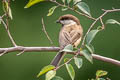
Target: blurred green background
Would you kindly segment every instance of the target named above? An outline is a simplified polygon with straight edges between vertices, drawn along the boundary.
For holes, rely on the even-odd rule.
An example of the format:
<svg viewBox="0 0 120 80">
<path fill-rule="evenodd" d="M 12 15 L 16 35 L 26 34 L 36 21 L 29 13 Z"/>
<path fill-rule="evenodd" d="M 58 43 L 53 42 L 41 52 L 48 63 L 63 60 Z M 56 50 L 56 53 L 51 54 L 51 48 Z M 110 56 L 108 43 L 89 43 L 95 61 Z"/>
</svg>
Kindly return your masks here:
<svg viewBox="0 0 120 80">
<path fill-rule="evenodd" d="M 84 32 L 85 33 L 89 27 L 92 22 L 92 21 L 71 11 L 67 11 L 63 12 L 62 13 L 61 8 L 56 9 L 53 15 L 49 17 L 46 16 L 48 12 L 48 9 L 55 5 L 55 4 L 48 2 L 42 2 L 31 7 L 27 9 L 24 9 L 24 6 L 27 4 L 28 0 L 16 0 L 13 2 L 11 2 L 11 7 L 13 15 L 13 19 L 10 23 L 10 30 L 13 37 L 18 45 L 23 46 L 51 46 L 44 33 L 42 29 L 41 19 L 43 16 L 46 28 L 46 29 L 54 43 L 54 46 L 58 46 L 58 35 L 61 25 L 55 23 L 55 22 L 58 18 L 60 16 L 64 14 L 72 14 L 76 16 L 80 19 L 81 25 L 83 26 Z M 39 77 L 41 78 L 36 78 L 37 73 L 38 74 L 42 67 L 48 65 L 55 55 L 57 53 L 53 52 L 26 52 L 20 56 L 16 56 L 17 52 L 13 52 L 15 53 L 11 53 L 1 56 L 0 59 L 0 80 L 44 80 L 44 76 Z M 107 26 L 106 24 L 105 30 L 101 31 L 102 32 L 98 33 L 96 37 L 92 43 L 94 45 L 96 54 L 120 60 L 120 26 L 116 25 L 117 24 L 113 25 L 108 24 Z M 100 69 L 108 71 L 108 77 L 112 80 L 116 80 L 120 79 L 120 67 L 104 62 L 96 60 L 94 60 L 94 64 L 90 64 L 87 60 L 83 58 L 84 60 L 82 68 L 78 70 L 76 66 L 72 63 L 74 66 L 76 73 L 76 75 L 75 80 L 87 80 L 95 77 L 95 72 Z M 103 13 L 104 12 L 100 10 L 103 9 L 111 9 L 112 7 L 116 8 L 120 8 L 120 0 L 82 0 L 84 1 L 88 4 L 91 10 L 91 12 L 92 16 L 97 17 Z M 12 45 L 3 26 L 4 25 L 0 25 L 0 46 L 1 48 L 6 47 L 11 47 Z M 57 75 L 62 77 L 66 80 L 71 80 L 69 76 L 65 67 L 63 67 L 57 71 Z M 108 19 L 112 18 L 117 20 L 120 21 L 120 12 L 114 12 L 106 15 L 103 19 L 104 22 Z M 3 13 L 2 8 L 2 1 L 0 1 L 0 15 L 4 14 Z M 95 26 L 95 28 L 100 25 L 99 21 Z M 68 58 L 72 55 L 67 55 Z"/>
</svg>

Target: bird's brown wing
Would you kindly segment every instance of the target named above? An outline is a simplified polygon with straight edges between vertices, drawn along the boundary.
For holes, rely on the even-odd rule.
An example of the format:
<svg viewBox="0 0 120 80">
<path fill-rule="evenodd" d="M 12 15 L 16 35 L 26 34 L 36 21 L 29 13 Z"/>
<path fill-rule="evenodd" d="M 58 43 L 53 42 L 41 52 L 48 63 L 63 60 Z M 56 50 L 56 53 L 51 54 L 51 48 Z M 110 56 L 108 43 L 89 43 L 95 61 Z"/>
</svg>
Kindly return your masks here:
<svg viewBox="0 0 120 80">
<path fill-rule="evenodd" d="M 78 46 L 81 40 L 82 34 L 81 35 L 80 30 L 73 30 L 70 32 L 71 38 L 71 44 L 76 47 Z"/>
<path fill-rule="evenodd" d="M 59 43 L 62 50 L 66 45 L 71 44 L 71 37 L 69 32 L 65 31 L 64 31 L 60 33 L 59 38 Z"/>
<path fill-rule="evenodd" d="M 77 47 L 81 40 L 82 35 L 80 30 L 78 29 L 74 29 L 76 30 L 71 30 L 70 32 L 66 31 L 63 31 L 59 36 L 59 43 L 61 48 L 63 49 L 66 45 L 71 44 L 76 47 Z"/>
</svg>

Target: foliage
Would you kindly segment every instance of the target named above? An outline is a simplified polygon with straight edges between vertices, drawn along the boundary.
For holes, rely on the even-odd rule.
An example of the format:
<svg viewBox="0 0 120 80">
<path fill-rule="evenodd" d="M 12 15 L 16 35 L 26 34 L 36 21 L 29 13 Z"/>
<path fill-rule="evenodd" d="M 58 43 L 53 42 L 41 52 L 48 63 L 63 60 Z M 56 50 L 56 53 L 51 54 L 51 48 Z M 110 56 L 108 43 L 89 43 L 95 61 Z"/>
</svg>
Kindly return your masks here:
<svg viewBox="0 0 120 80">
<path fill-rule="evenodd" d="M 96 30 L 92 30 L 87 34 L 86 39 L 86 44 L 89 45 L 90 45 L 91 42 L 95 36 L 99 31 L 97 28 Z"/>
<path fill-rule="evenodd" d="M 29 0 L 28 4 L 23 8 L 28 8 L 32 6 L 33 5 L 37 4 L 37 3 L 45 1 L 46 0 Z"/>
<path fill-rule="evenodd" d="M 84 2 L 80 2 L 75 5 L 82 11 L 90 16 L 91 16 L 89 6 Z"/>
<path fill-rule="evenodd" d="M 112 80 L 108 78 L 106 78 L 106 79 L 102 77 L 105 76 L 106 76 L 108 72 L 106 71 L 101 70 L 97 70 L 96 74 L 96 78 L 94 79 L 88 79 L 91 80 Z"/>
<path fill-rule="evenodd" d="M 38 77 L 47 72 L 55 68 L 55 66 L 51 65 L 47 65 L 49 66 L 45 66 L 40 72 L 37 76 Z"/>
<path fill-rule="evenodd" d="M 70 64 L 65 64 L 68 72 L 72 80 L 74 80 L 75 76 L 75 72 L 73 66 Z"/>
<path fill-rule="evenodd" d="M 46 78 L 45 80 L 51 80 L 54 76 L 55 78 L 56 72 L 55 70 L 54 70 L 52 70 L 48 72 L 47 71 Z"/>
<path fill-rule="evenodd" d="M 62 51 L 69 52 L 73 52 L 73 46 L 70 44 L 66 46 L 65 47 Z"/>
<path fill-rule="evenodd" d="M 106 24 L 116 24 L 120 25 L 120 23 L 117 21 L 113 19 L 108 19 L 106 22 Z"/>
<path fill-rule="evenodd" d="M 47 16 L 51 16 L 56 8 L 57 8 L 57 6 L 53 6 L 53 7 L 49 9 L 49 14 L 48 12 Z"/>
<path fill-rule="evenodd" d="M 82 58 L 80 58 L 74 57 L 74 60 L 77 67 L 80 68 L 82 67 L 83 62 Z"/>
<path fill-rule="evenodd" d="M 3 3 L 3 11 L 8 14 L 8 17 L 12 19 L 13 19 L 12 14 L 11 8 L 10 7 L 8 1 L 5 0 Z"/>
</svg>

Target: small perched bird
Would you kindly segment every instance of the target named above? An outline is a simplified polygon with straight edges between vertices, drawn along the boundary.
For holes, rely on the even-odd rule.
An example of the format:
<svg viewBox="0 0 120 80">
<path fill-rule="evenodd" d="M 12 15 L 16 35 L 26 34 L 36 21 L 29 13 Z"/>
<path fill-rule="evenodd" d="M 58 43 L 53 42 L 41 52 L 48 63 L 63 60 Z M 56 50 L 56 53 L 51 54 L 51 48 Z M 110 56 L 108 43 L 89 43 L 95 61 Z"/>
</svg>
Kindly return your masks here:
<svg viewBox="0 0 120 80">
<path fill-rule="evenodd" d="M 65 49 L 63 48 L 69 44 L 73 45 L 73 47 L 77 47 L 79 44 L 81 40 L 83 34 L 83 30 L 80 24 L 80 22 L 78 18 L 70 14 L 67 14 L 62 16 L 57 20 L 57 24 L 58 23 L 62 24 L 62 27 L 59 34 L 59 42 L 60 50 L 52 61 L 51 64 L 51 65 L 58 66 L 61 61 L 63 57 L 66 53 L 67 52 L 61 52 L 62 49 Z"/>
</svg>

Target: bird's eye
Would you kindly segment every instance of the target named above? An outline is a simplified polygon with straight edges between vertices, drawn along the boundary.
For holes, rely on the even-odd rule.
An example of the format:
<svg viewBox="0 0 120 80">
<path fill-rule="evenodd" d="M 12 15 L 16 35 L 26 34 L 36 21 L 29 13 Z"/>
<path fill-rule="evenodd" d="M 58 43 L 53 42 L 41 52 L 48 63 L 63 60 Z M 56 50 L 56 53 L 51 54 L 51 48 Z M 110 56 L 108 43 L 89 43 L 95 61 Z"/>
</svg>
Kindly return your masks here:
<svg viewBox="0 0 120 80">
<path fill-rule="evenodd" d="M 63 18 L 60 20 L 69 20 L 69 18 L 67 17 Z"/>
<path fill-rule="evenodd" d="M 65 20 L 65 18 L 60 19 L 63 20 Z"/>
</svg>

